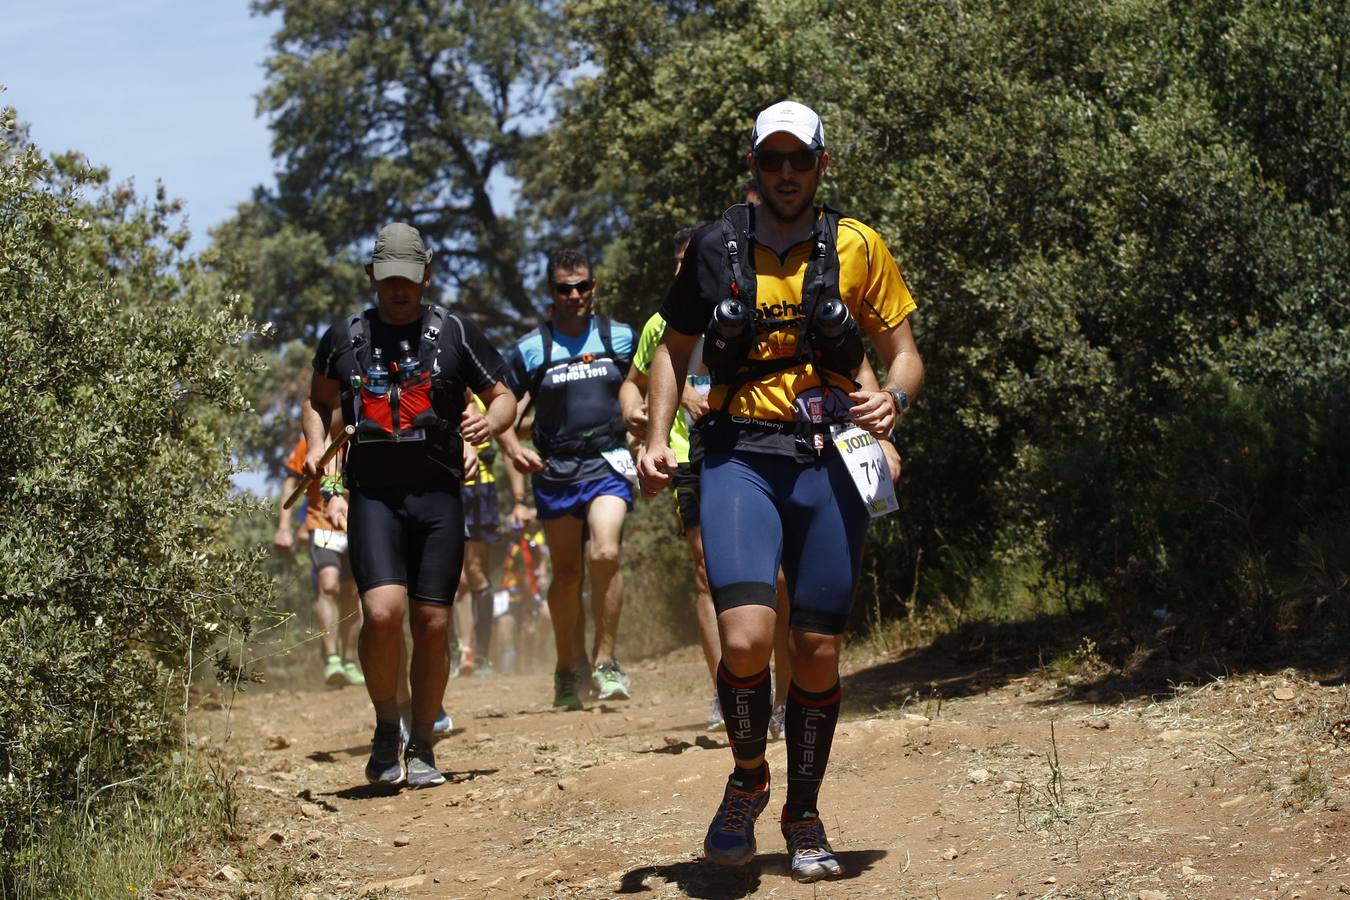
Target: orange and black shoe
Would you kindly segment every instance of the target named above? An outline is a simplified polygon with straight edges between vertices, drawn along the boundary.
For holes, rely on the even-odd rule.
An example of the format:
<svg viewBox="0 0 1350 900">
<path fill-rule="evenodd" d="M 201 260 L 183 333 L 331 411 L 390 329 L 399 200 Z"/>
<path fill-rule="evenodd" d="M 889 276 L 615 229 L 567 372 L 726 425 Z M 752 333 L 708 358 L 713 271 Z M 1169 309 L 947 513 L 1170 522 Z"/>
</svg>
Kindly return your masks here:
<svg viewBox="0 0 1350 900">
<path fill-rule="evenodd" d="M 761 784 L 751 787 L 748 775 L 738 770 L 729 777 L 722 801 L 710 825 L 704 843 L 706 860 L 719 865 L 736 866 L 747 864 L 756 853 L 755 821 L 767 805 L 770 793 L 767 771 Z"/>
</svg>

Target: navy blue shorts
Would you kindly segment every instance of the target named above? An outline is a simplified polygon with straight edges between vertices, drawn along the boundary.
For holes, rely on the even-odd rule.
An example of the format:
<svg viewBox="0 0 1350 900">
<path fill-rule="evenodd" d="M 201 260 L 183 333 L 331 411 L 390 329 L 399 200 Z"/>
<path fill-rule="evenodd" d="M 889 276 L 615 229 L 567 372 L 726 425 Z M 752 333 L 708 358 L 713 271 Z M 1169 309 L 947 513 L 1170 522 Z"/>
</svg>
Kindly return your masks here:
<svg viewBox="0 0 1350 900">
<path fill-rule="evenodd" d="M 464 506 L 464 515 L 467 539 L 482 542 L 494 542 L 499 539 L 500 516 L 497 492 L 495 483 L 464 484 L 461 488 Z"/>
<path fill-rule="evenodd" d="M 827 634 L 843 633 L 856 590 L 869 515 L 839 456 L 829 451 L 816 462 L 803 464 L 788 457 L 740 451 L 707 454 L 702 462 L 701 495 L 716 498 L 716 514 L 702 518 L 702 535 L 709 582 L 717 612 L 752 603 L 776 608 L 776 574 L 781 563 L 792 602 L 790 626 L 797 630 Z"/>
<path fill-rule="evenodd" d="M 633 504 L 633 496 L 630 482 L 615 472 L 593 479 L 577 483 L 557 483 L 534 479 L 534 490 L 538 518 L 542 520 L 558 519 L 569 515 L 584 519 L 590 502 L 599 496 L 606 495 L 621 497 L 631 512 Z"/>
</svg>

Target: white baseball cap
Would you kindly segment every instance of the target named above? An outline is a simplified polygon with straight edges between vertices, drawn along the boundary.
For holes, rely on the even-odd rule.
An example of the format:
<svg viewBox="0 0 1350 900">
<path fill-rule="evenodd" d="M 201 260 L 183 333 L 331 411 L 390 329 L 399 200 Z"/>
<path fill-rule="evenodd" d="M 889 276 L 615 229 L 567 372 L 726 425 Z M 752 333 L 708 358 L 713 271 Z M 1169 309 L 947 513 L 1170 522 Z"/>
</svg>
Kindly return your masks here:
<svg viewBox="0 0 1350 900">
<path fill-rule="evenodd" d="M 759 145 L 773 133 L 786 132 L 797 138 L 813 150 L 822 151 L 825 145 L 822 121 L 817 114 L 807 106 L 794 101 L 781 101 L 766 108 L 758 116 L 752 134 L 752 150 L 758 149 Z"/>
</svg>

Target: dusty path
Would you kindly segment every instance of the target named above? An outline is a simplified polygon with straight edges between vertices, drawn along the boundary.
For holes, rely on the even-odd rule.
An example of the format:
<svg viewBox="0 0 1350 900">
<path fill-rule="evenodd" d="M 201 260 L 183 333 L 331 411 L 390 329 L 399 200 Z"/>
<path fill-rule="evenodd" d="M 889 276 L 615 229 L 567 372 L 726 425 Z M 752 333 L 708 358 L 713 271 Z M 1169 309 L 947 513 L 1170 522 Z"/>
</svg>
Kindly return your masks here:
<svg viewBox="0 0 1350 900">
<path fill-rule="evenodd" d="M 1345 684 L 1325 686 L 1294 673 L 1240 676 L 1162 698 L 1078 699 L 1040 673 L 989 676 L 976 666 L 937 668 L 922 653 L 853 664 L 822 806 L 831 837 L 849 872 L 846 878 L 809 887 L 789 879 L 776 824 L 785 767 L 782 743 L 769 745 L 777 793 L 759 826 L 760 856 L 745 870 L 715 870 L 698 861 L 702 835 L 730 765 L 724 735 L 702 730 L 710 685 L 693 651 L 632 668 L 635 699 L 571 713 L 548 710 L 551 688 L 546 676 L 453 680 L 445 698 L 458 730 L 438 746 L 438 759 L 452 780 L 440 789 L 379 794 L 362 783 L 372 718 L 362 691 L 249 694 L 231 712 L 229 743 L 244 757 L 236 787 L 249 823 L 248 866 L 240 883 L 202 877 L 165 886 L 200 896 L 258 893 L 258 879 L 272 878 L 262 893 L 287 896 L 530 897 L 603 897 L 634 892 L 660 897 L 1174 897 L 1298 898 L 1350 893 L 1350 743 L 1337 740 L 1336 721 L 1350 714 Z M 225 712 L 209 712 L 195 723 L 209 741 L 225 739 Z M 285 879 L 267 854 L 293 861 Z"/>
</svg>

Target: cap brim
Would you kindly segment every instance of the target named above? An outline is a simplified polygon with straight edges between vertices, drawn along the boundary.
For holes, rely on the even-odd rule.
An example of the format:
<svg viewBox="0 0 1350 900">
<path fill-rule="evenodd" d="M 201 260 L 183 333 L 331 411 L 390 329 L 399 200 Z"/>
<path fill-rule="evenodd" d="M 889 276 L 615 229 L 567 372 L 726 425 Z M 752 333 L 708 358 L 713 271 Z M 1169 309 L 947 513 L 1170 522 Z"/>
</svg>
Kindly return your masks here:
<svg viewBox="0 0 1350 900">
<path fill-rule="evenodd" d="M 378 261 L 373 263 L 373 278 L 378 281 L 396 277 L 400 277 L 419 283 L 423 280 L 425 269 L 423 265 L 411 262 L 396 260 Z"/>
<path fill-rule="evenodd" d="M 787 127 L 781 127 L 761 135 L 757 135 L 751 150 L 756 150 L 772 135 L 780 133 L 786 133 L 797 139 L 808 148 L 814 150 L 823 149 L 815 145 L 815 135 L 806 131 L 805 129 L 799 130 Z"/>
</svg>

